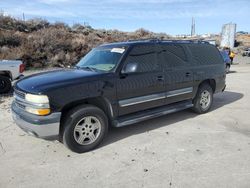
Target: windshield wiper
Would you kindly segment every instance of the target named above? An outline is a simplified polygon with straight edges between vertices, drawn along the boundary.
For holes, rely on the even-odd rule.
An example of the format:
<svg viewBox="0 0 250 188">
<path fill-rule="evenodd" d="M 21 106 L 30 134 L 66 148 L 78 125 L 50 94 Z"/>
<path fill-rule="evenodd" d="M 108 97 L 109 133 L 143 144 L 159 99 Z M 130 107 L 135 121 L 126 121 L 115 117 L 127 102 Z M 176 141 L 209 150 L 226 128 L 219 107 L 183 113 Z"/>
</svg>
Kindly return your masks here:
<svg viewBox="0 0 250 188">
<path fill-rule="evenodd" d="M 98 71 L 98 69 L 92 67 L 86 66 L 82 67 L 78 66 L 75 67 L 78 69 L 84 69 L 92 71 Z"/>
<path fill-rule="evenodd" d="M 82 68 L 80 67 L 76 65 L 75 64 L 74 68 L 78 69 Z"/>
</svg>

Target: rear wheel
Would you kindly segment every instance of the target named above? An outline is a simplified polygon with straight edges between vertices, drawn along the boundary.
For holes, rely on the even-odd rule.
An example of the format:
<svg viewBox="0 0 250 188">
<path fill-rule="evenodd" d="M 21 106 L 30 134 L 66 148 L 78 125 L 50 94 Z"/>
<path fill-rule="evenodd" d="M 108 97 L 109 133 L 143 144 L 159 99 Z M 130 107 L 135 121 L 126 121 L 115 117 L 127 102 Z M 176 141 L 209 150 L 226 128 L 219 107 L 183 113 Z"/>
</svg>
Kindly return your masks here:
<svg viewBox="0 0 250 188">
<path fill-rule="evenodd" d="M 94 106 L 90 105 L 81 105 L 71 110 L 67 115 L 63 124 L 64 129 L 63 132 L 63 143 L 70 149 L 75 152 L 80 153 L 86 152 L 95 148 L 101 143 L 107 133 L 108 129 L 108 121 L 106 116 L 104 112 L 100 109 Z"/>
<path fill-rule="evenodd" d="M 194 106 L 193 109 L 195 112 L 200 114 L 208 112 L 210 110 L 213 100 L 213 91 L 210 85 L 206 83 L 200 86 L 197 92 L 196 96 L 193 101 Z"/>
<path fill-rule="evenodd" d="M 9 78 L 5 76 L 1 76 L 0 74 L 0 94 L 9 92 L 11 89 L 11 85 L 12 87 L 11 82 L 10 78 Z"/>
</svg>

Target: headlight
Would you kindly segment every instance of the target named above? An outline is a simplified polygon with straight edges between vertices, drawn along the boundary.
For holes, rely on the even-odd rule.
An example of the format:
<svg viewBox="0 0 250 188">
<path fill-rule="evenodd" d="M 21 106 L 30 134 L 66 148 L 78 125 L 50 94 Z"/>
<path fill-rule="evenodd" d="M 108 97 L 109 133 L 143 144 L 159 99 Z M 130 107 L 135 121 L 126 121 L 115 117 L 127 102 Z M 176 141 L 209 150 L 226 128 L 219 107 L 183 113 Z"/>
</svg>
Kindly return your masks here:
<svg viewBox="0 0 250 188">
<path fill-rule="evenodd" d="M 25 108 L 26 111 L 33 114 L 42 116 L 50 114 L 51 111 L 49 105 L 49 100 L 47 96 L 45 95 L 39 95 L 29 94 L 29 93 L 25 95 L 25 100 L 31 105 L 27 105 Z"/>
<path fill-rule="evenodd" d="M 40 95 L 26 94 L 25 96 L 25 100 L 32 103 L 43 104 L 48 104 L 49 102 L 49 100 L 47 96 L 45 95 Z"/>
</svg>

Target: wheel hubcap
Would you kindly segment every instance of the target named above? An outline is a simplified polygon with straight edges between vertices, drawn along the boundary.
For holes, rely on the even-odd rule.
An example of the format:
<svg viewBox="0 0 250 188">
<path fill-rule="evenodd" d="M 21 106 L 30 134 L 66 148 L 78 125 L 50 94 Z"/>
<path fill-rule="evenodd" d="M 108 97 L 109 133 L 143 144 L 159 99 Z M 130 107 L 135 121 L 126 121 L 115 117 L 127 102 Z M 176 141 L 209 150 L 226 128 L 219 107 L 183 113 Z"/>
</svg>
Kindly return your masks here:
<svg viewBox="0 0 250 188">
<path fill-rule="evenodd" d="M 205 109 L 209 107 L 211 101 L 211 97 L 210 93 L 206 90 L 204 90 L 201 94 L 200 104 L 203 110 L 204 109 Z"/>
<path fill-rule="evenodd" d="M 81 145 L 87 145 L 91 144 L 96 141 L 100 134 L 101 130 L 101 124 L 99 120 L 96 117 L 92 116 L 87 116 L 83 118 L 76 124 L 76 125 L 74 129 L 74 138 L 77 143 Z"/>
</svg>

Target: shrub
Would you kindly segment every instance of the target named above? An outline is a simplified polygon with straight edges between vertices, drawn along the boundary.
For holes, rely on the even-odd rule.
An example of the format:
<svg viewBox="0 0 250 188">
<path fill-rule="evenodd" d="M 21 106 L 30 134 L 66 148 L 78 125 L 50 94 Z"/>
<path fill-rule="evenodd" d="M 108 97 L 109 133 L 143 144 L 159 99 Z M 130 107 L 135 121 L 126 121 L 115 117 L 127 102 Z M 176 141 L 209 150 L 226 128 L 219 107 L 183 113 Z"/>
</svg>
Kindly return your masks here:
<svg viewBox="0 0 250 188">
<path fill-rule="evenodd" d="M 12 47 L 11 46 L 15 47 L 20 45 L 21 41 L 20 37 L 12 32 L 4 32 L 0 31 L 0 47 L 3 46 L 8 46 Z"/>
<path fill-rule="evenodd" d="M 134 32 L 123 32 L 116 30 L 106 30 L 102 29 L 96 30 L 91 27 L 86 25 L 76 24 L 71 27 L 63 23 L 59 22 L 52 24 L 45 20 L 41 19 L 35 19 L 24 21 L 6 16 L 0 15 L 0 59 L 22 59 L 28 68 L 31 67 L 39 68 L 48 66 L 55 67 L 64 67 L 76 64 L 79 60 L 82 57 L 93 48 L 103 43 L 126 41 L 130 39 L 150 38 L 157 36 L 163 38 L 168 38 L 168 35 L 162 33 L 158 35 L 142 28 L 137 30 Z"/>
</svg>

